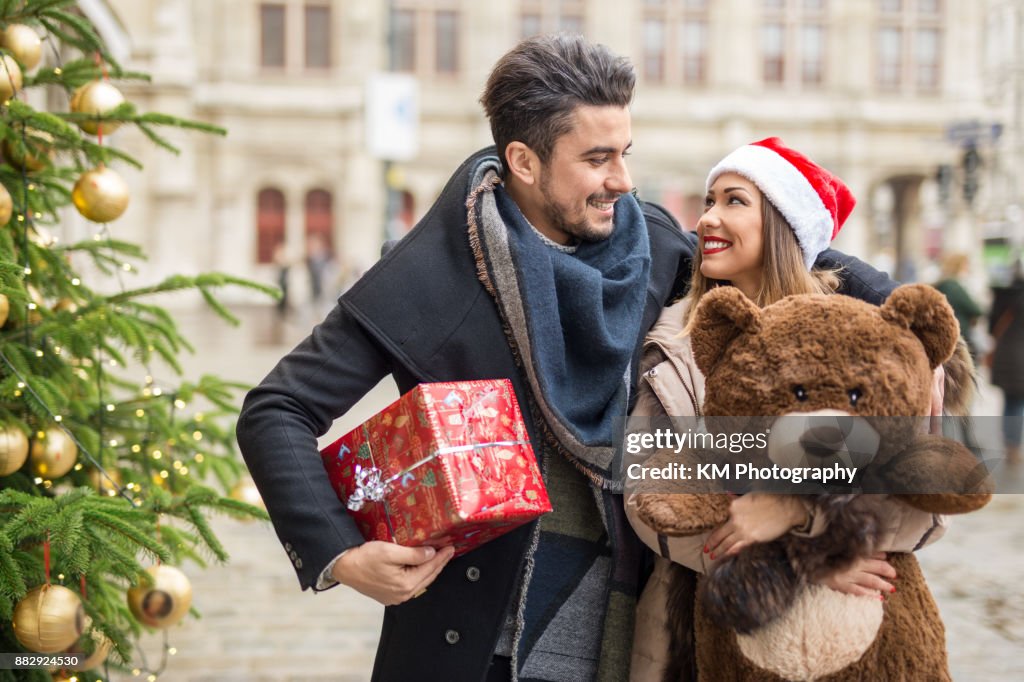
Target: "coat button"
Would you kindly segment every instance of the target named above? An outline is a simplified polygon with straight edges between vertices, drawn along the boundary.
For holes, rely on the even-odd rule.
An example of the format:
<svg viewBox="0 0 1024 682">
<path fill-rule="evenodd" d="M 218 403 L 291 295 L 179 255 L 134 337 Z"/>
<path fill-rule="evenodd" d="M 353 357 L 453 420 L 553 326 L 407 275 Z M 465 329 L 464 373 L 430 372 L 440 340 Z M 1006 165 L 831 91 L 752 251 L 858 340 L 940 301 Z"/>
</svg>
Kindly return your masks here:
<svg viewBox="0 0 1024 682">
<path fill-rule="evenodd" d="M 303 563 L 301 559 L 296 559 L 295 563 L 295 567 L 298 569 L 302 569 L 303 565 Z"/>
<path fill-rule="evenodd" d="M 460 635 L 457 631 L 449 629 L 445 634 L 445 639 L 447 643 L 453 645 L 457 643 L 460 639 Z"/>
<path fill-rule="evenodd" d="M 292 545 L 289 543 L 285 543 L 284 546 L 284 548 L 286 552 L 290 552 L 292 549 Z"/>
<path fill-rule="evenodd" d="M 294 561 L 299 557 L 295 551 L 291 551 L 289 555 L 290 558 Z"/>
<path fill-rule="evenodd" d="M 481 576 L 481 573 L 479 568 L 475 566 L 471 566 L 467 568 L 465 574 L 466 578 L 471 582 L 475 582 L 479 580 Z"/>
<path fill-rule="evenodd" d="M 647 377 L 651 378 L 656 377 L 658 373 L 657 368 L 651 368 L 646 374 Z"/>
</svg>

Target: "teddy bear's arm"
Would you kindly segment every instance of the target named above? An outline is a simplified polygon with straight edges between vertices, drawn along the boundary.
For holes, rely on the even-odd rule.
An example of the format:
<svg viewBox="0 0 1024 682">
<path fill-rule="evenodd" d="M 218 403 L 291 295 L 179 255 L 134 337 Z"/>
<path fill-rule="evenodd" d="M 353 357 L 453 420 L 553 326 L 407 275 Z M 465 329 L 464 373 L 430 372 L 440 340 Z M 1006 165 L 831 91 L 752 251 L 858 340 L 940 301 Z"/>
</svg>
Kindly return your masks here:
<svg viewBox="0 0 1024 682">
<path fill-rule="evenodd" d="M 991 497 L 993 481 L 986 467 L 961 443 L 939 435 L 929 434 L 919 434 L 911 444 L 894 459 L 884 472 L 887 484 L 891 486 L 897 498 L 918 509 L 932 513 L 945 514 L 965 513 L 979 509 L 987 504 Z"/>
<path fill-rule="evenodd" d="M 729 507 L 731 500 L 728 495 L 721 493 L 694 494 L 690 493 L 642 493 L 635 496 L 637 514 L 641 521 L 660 534 L 672 537 L 687 536 L 701 534 L 726 522 L 729 517 Z"/>
<path fill-rule="evenodd" d="M 728 520 L 731 498 L 714 482 L 691 480 L 656 479 L 645 477 L 640 480 L 628 482 L 627 493 L 631 493 L 637 516 L 643 523 L 658 533 L 671 537 L 691 536 L 707 532 Z M 696 465 L 698 454 L 687 450 L 677 453 L 668 449 L 657 451 L 644 461 L 645 470 L 661 469 L 670 464 L 679 465 L 685 463 L 692 471 Z"/>
</svg>

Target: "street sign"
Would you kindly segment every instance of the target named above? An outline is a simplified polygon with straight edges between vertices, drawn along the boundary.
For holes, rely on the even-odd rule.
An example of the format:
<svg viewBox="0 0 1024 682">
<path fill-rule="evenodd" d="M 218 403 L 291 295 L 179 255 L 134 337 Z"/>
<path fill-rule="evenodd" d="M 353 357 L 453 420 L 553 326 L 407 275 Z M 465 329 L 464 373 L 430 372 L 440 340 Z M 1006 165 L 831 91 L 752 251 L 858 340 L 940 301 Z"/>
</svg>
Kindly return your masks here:
<svg viewBox="0 0 1024 682">
<path fill-rule="evenodd" d="M 978 142 L 995 142 L 1002 134 L 1003 126 L 1000 122 L 986 123 L 976 120 L 954 122 L 946 127 L 946 137 L 948 141 L 964 145 L 974 144 Z"/>
<path fill-rule="evenodd" d="M 380 73 L 369 76 L 366 86 L 365 126 L 367 150 L 373 157 L 388 161 L 409 161 L 417 156 L 419 149 L 419 91 L 417 78 L 407 74 Z"/>
</svg>

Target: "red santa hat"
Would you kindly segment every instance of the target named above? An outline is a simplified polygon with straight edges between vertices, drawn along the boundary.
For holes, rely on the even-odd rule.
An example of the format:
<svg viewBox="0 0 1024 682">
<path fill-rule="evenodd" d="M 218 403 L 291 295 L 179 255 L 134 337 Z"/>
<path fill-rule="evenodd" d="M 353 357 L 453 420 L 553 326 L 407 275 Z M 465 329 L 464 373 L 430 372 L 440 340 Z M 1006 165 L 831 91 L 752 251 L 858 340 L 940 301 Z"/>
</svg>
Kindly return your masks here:
<svg viewBox="0 0 1024 682">
<path fill-rule="evenodd" d="M 803 252 L 805 264 L 809 271 L 819 254 L 828 248 L 831 241 L 838 233 L 857 201 L 846 185 L 838 178 L 800 153 L 785 146 L 780 138 L 771 137 L 741 147 L 732 152 L 713 167 L 707 178 L 706 186 L 708 190 L 722 173 L 735 172 L 753 182 L 789 223 Z"/>
</svg>

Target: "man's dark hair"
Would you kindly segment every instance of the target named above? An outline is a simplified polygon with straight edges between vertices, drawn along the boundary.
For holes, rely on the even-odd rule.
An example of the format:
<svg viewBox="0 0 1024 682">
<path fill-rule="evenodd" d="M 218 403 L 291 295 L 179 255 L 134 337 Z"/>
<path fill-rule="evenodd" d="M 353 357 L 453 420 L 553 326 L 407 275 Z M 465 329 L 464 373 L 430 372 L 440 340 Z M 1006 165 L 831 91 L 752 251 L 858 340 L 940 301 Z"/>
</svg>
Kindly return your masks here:
<svg viewBox="0 0 1024 682">
<path fill-rule="evenodd" d="M 538 155 L 542 162 L 547 162 L 558 138 L 571 130 L 573 113 L 579 105 L 628 107 L 633 95 L 636 74 L 629 61 L 612 53 L 607 47 L 587 42 L 581 35 L 554 34 L 534 37 L 521 42 L 498 61 L 490 75 L 480 100 L 490 123 L 493 138 L 506 171 L 505 148 L 513 141 L 523 142 Z"/>
</svg>

